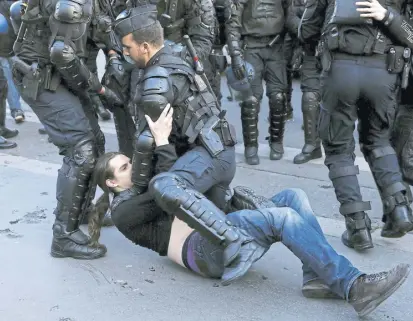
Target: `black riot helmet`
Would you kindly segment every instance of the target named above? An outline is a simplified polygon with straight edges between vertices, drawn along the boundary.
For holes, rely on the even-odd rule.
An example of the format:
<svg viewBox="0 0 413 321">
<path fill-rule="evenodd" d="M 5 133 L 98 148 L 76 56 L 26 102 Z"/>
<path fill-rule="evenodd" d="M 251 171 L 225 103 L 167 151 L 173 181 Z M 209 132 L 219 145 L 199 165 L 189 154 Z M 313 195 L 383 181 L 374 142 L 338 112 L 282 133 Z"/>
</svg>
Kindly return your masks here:
<svg viewBox="0 0 413 321">
<path fill-rule="evenodd" d="M 121 38 L 137 30 L 143 29 L 152 25 L 156 23 L 157 19 L 157 9 L 155 5 L 150 4 L 125 10 L 118 15 L 114 24 L 114 30 Z"/>
</svg>

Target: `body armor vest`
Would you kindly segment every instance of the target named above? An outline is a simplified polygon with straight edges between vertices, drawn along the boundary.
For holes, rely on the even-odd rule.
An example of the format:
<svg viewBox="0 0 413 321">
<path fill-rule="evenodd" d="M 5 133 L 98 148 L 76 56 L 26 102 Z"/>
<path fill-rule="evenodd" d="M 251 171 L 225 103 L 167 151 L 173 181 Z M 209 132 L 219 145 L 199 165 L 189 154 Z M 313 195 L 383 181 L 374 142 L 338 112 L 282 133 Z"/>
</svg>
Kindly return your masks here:
<svg viewBox="0 0 413 321">
<path fill-rule="evenodd" d="M 356 0 L 346 1 L 348 0 L 338 0 L 336 1 L 330 1 L 328 5 L 326 17 L 323 29 L 323 37 L 330 51 L 336 51 L 356 55 L 363 55 L 382 54 L 386 53 L 391 45 L 397 45 L 392 37 L 386 34 L 385 28 L 380 26 L 380 24 L 370 19 L 362 20 L 361 24 L 359 20 L 353 20 L 347 12 L 340 12 L 341 7 L 343 11 L 350 8 L 345 8 L 345 6 L 355 6 Z M 380 0 L 382 5 L 393 9 L 401 13 L 404 0 Z"/>
<path fill-rule="evenodd" d="M 251 0 L 245 5 L 242 20 L 241 35 L 246 36 L 259 37 L 276 35 L 282 32 L 284 29 L 285 18 L 283 4 L 283 0 Z"/>
</svg>

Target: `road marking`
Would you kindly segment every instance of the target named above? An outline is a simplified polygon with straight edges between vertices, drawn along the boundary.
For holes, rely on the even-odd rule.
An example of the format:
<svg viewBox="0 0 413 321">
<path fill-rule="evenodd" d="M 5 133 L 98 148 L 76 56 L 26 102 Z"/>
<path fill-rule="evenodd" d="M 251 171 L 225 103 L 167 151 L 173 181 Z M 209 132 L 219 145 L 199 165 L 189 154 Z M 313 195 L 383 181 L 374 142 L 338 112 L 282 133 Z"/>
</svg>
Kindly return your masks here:
<svg viewBox="0 0 413 321">
<path fill-rule="evenodd" d="M 301 149 L 288 147 L 284 147 L 284 155 L 283 160 L 287 161 L 292 162 L 295 156 L 301 152 Z M 116 135 L 116 131 L 115 126 L 112 119 L 111 121 L 99 122 L 100 126 L 102 130 L 105 134 L 111 134 Z M 355 161 L 355 165 L 358 165 L 360 171 L 370 172 L 370 168 L 364 158 L 357 156 Z M 265 158 L 269 158 L 270 149 L 268 144 L 259 143 L 259 151 L 258 153 L 260 157 Z M 25 111 L 26 121 L 40 124 L 38 117 L 34 113 L 29 111 Z M 324 158 L 312 160 L 307 163 L 324 166 Z M 244 151 L 244 148 L 242 144 L 238 144 L 236 147 L 236 153 L 243 155 Z M 13 120 L 11 116 L 9 111 L 7 111 L 7 119 Z M 278 163 L 275 161 L 274 166 Z"/>
<path fill-rule="evenodd" d="M 55 178 L 57 177 L 58 170 L 61 166 L 61 164 L 52 163 L 23 157 L 0 153 L 0 170 L 9 168 L 26 171 L 35 174 L 43 175 Z M 400 239 L 389 239 L 381 238 L 380 235 L 381 229 L 377 229 L 372 234 L 373 240 L 376 245 L 407 252 L 413 253 L 413 235 L 409 234 Z M 340 238 L 342 233 L 345 229 L 344 220 L 339 220 L 322 217 L 317 217 L 321 227 L 325 234 L 333 237 Z"/>
</svg>

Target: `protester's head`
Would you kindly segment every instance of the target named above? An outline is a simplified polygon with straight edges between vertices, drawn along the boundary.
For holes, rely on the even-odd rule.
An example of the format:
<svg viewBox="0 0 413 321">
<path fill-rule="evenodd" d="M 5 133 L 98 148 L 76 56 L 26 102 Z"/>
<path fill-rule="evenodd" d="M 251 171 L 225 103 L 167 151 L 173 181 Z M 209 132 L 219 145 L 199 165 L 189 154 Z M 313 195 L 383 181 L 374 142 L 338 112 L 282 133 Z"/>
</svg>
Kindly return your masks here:
<svg viewBox="0 0 413 321">
<path fill-rule="evenodd" d="M 144 68 L 153 55 L 163 47 L 164 42 L 163 33 L 163 29 L 160 23 L 157 19 L 157 13 L 156 6 L 152 5 L 147 5 L 126 10 L 117 17 L 115 24 L 115 31 L 120 37 L 122 42 L 124 55 L 131 58 L 134 61 L 138 68 Z"/>
<path fill-rule="evenodd" d="M 112 192 L 113 193 L 118 193 L 124 190 L 131 188 L 133 185 L 131 180 L 132 168 L 130 161 L 128 157 L 118 152 L 108 152 L 100 157 L 98 160 L 94 170 L 94 178 L 98 186 L 106 193 Z"/>
</svg>

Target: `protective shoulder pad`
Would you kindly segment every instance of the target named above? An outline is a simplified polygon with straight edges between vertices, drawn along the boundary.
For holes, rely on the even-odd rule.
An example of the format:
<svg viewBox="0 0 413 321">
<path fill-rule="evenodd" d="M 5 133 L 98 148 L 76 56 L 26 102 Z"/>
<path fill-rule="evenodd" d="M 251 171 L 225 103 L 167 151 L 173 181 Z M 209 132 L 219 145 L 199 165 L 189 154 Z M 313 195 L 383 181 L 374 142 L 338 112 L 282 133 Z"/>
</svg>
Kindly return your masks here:
<svg viewBox="0 0 413 321">
<path fill-rule="evenodd" d="M 167 93 L 170 89 L 168 78 L 170 73 L 165 68 L 158 66 L 152 66 L 147 69 L 143 77 L 143 81 L 142 85 L 143 95 L 162 94 Z"/>
</svg>

